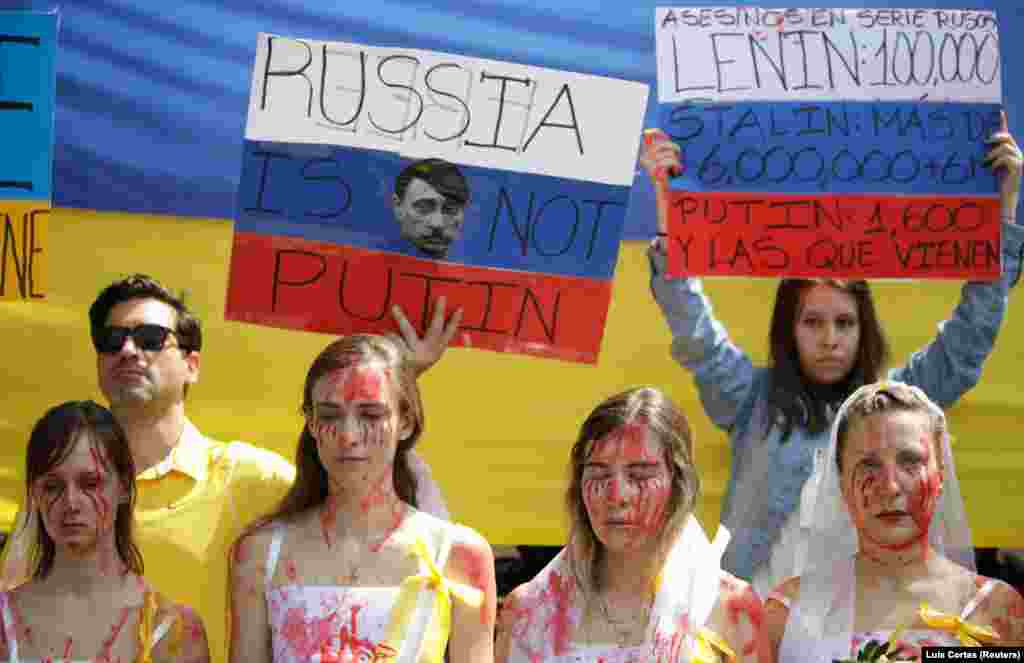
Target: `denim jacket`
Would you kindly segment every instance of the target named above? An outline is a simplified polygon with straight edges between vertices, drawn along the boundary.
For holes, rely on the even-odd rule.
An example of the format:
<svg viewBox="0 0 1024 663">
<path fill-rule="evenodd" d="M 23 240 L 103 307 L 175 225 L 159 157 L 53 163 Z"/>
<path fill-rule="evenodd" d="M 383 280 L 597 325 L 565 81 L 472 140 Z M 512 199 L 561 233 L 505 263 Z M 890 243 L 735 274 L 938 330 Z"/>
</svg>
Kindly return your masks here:
<svg viewBox="0 0 1024 663">
<path fill-rule="evenodd" d="M 705 412 L 716 426 L 729 433 L 731 446 L 731 475 L 722 507 L 722 522 L 731 530 L 732 536 L 722 567 L 741 578 L 752 579 L 754 570 L 767 561 L 785 520 L 798 506 L 803 485 L 812 472 L 815 451 L 828 447 L 829 429 L 815 435 L 796 427 L 783 445 L 777 425 L 765 436 L 764 415 L 768 386 L 768 368 L 753 366 L 749 357 L 730 340 L 722 324 L 715 317 L 699 278 L 667 278 L 664 256 L 651 252 L 651 288 L 673 334 L 672 357 L 693 374 Z M 979 381 L 984 362 L 993 348 L 1007 305 L 1009 289 L 1019 280 L 1024 242 L 1024 227 L 1003 224 L 1002 277 L 994 282 L 968 282 L 963 286 L 960 301 L 949 319 L 939 325 L 937 337 L 924 348 L 912 354 L 904 366 L 890 371 L 889 378 L 918 386 L 943 409 L 950 406 Z M 762 482 L 750 504 L 734 504 L 737 487 L 750 480 Z M 751 467 L 753 445 L 769 445 L 770 468 Z"/>
</svg>

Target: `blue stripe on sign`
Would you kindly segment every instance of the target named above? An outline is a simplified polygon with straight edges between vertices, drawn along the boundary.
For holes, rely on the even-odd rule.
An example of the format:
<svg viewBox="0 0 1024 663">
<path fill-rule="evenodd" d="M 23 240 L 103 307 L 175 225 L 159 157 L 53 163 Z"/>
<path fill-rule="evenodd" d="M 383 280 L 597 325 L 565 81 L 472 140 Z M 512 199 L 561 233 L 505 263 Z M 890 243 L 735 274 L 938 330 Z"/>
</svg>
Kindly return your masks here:
<svg viewBox="0 0 1024 663">
<path fill-rule="evenodd" d="M 50 200 L 52 188 L 53 130 L 55 83 L 54 65 L 58 15 L 9 11 L 0 13 L 0 142 L 3 146 L 0 161 L 0 199 Z"/>
<path fill-rule="evenodd" d="M 468 166 L 459 166 L 471 189 L 461 238 L 452 244 L 447 262 L 563 275 L 610 278 L 614 271 L 630 189 L 626 187 Z M 393 197 L 395 177 L 410 162 L 393 153 L 333 146 L 245 141 L 237 214 L 236 231 L 288 236 L 419 256 L 414 246 L 401 238 L 395 215 Z"/>
<path fill-rule="evenodd" d="M 660 126 L 683 148 L 685 173 L 672 181 L 672 189 L 697 191 L 771 192 L 785 194 L 857 193 L 943 195 L 994 195 L 998 189 L 995 178 L 984 164 L 986 138 L 999 128 L 999 106 L 991 104 L 862 102 L 759 102 L 722 104 L 665 104 L 660 110 Z"/>
</svg>

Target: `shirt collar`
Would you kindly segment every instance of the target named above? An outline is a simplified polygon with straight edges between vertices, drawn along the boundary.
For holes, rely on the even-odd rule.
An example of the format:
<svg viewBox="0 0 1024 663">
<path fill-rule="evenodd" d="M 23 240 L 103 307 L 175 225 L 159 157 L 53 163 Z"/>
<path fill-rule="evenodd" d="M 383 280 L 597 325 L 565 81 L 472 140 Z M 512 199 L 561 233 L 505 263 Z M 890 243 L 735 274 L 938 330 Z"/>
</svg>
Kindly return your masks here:
<svg viewBox="0 0 1024 663">
<path fill-rule="evenodd" d="M 183 473 L 197 481 L 202 481 L 206 479 L 208 474 L 209 452 L 210 445 L 206 439 L 190 421 L 186 419 L 183 430 L 178 443 L 171 452 L 158 464 L 137 475 L 136 480 L 155 480 L 164 477 L 173 470 Z"/>
</svg>

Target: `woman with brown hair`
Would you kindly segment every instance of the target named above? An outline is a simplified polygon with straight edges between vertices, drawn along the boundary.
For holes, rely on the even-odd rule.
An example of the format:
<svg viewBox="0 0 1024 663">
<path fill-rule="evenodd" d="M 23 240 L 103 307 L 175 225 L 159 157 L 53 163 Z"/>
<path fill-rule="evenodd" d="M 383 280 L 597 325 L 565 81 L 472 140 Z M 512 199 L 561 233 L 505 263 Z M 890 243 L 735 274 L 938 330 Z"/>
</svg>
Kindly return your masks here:
<svg viewBox="0 0 1024 663">
<path fill-rule="evenodd" d="M 276 512 L 258 522 L 236 545 L 231 578 L 231 662 L 238 663 L 387 660 L 441 662 L 447 645 L 451 663 L 490 663 L 493 656 L 495 589 L 493 556 L 487 542 L 473 530 L 436 518 L 416 509 L 416 480 L 408 458 L 424 428 L 423 409 L 415 377 L 400 346 L 393 339 L 370 335 L 352 335 L 330 344 L 314 361 L 304 382 L 302 410 L 305 418 L 296 457 L 297 480 Z"/>
<path fill-rule="evenodd" d="M 142 577 L 144 563 L 133 539 L 132 523 L 135 494 L 134 467 L 125 435 L 109 410 L 91 401 L 71 401 L 52 408 L 34 425 L 28 445 L 26 464 L 27 509 L 26 526 L 36 533 L 30 555 L 31 579 L 9 592 L 0 592 L 0 616 L 2 620 L 0 658 L 16 663 L 40 661 L 115 661 L 203 663 L 210 660 L 203 623 L 188 607 L 177 605 L 155 592 Z"/>
<path fill-rule="evenodd" d="M 681 662 L 757 658 L 766 652 L 762 642 L 754 637 L 754 623 L 760 620 L 760 602 L 748 585 L 720 570 L 720 556 L 729 535 L 721 528 L 713 544 L 692 514 L 699 492 L 699 479 L 693 461 L 693 444 L 688 422 L 674 404 L 655 388 L 640 388 L 614 395 L 598 406 L 584 422 L 571 454 L 566 504 L 571 523 L 570 542 L 536 578 L 511 593 L 503 606 L 497 650 L 499 663 L 531 663 L 603 660 L 607 663 L 634 661 Z"/>
<path fill-rule="evenodd" d="M 784 279 L 779 283 L 770 325 L 770 360 L 767 366 L 756 368 L 748 355 L 734 344 L 714 314 L 700 278 L 670 278 L 666 272 L 665 227 L 667 220 L 666 174 L 680 169 L 680 148 L 659 132 L 648 133 L 641 161 L 655 182 L 660 232 L 648 252 L 651 264 L 651 289 L 673 335 L 672 356 L 692 373 L 709 419 L 730 436 L 732 456 L 730 479 L 722 505 L 723 523 L 736 534 L 724 557 L 725 568 L 750 581 L 763 596 L 785 578 L 801 573 L 806 555 L 807 526 L 803 504 L 813 500 L 806 483 L 828 444 L 828 428 L 840 403 L 859 386 L 880 379 L 888 363 L 888 347 L 876 314 L 868 282 L 858 280 Z M 951 318 L 941 324 L 936 339 L 889 374 L 889 378 L 917 385 L 942 407 L 949 407 L 979 381 L 985 359 L 992 350 L 1007 306 L 1009 290 L 1019 279 L 1024 248 L 1024 229 L 1016 220 L 1022 169 L 1022 153 L 1007 129 L 1004 115 L 1001 129 L 990 137 L 987 162 L 999 181 L 1002 223 L 1002 275 L 997 282 L 967 282 Z"/>
</svg>

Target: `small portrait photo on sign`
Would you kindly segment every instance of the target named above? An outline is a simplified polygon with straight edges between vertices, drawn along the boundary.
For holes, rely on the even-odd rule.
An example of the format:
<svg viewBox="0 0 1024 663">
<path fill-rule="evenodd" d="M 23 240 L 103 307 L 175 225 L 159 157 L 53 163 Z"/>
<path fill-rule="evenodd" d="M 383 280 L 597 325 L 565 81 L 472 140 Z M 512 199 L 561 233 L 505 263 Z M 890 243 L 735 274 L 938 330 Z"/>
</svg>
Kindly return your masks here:
<svg viewBox="0 0 1024 663">
<path fill-rule="evenodd" d="M 402 240 L 420 257 L 439 260 L 448 260 L 450 249 L 461 240 L 466 219 L 466 210 L 470 197 L 470 188 L 466 178 L 455 164 L 439 158 L 429 158 L 412 162 L 401 171 L 395 180 L 392 201 L 395 221 L 397 222 Z"/>
</svg>

